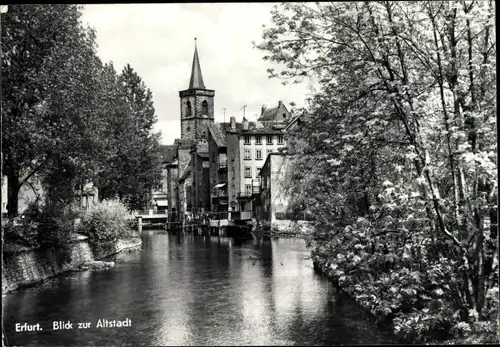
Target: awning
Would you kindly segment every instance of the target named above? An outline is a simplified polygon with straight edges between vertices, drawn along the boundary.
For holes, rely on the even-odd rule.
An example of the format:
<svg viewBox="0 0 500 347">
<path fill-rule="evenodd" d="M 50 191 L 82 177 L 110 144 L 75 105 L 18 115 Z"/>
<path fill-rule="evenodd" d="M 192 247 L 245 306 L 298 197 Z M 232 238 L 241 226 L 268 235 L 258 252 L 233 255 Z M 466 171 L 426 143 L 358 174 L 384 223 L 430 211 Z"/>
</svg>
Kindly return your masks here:
<svg viewBox="0 0 500 347">
<path fill-rule="evenodd" d="M 226 183 L 222 183 L 215 185 L 214 189 L 215 188 L 220 188 L 226 185 Z"/>
<path fill-rule="evenodd" d="M 162 207 L 167 207 L 168 205 L 168 200 L 157 200 L 156 202 L 157 206 Z"/>
</svg>

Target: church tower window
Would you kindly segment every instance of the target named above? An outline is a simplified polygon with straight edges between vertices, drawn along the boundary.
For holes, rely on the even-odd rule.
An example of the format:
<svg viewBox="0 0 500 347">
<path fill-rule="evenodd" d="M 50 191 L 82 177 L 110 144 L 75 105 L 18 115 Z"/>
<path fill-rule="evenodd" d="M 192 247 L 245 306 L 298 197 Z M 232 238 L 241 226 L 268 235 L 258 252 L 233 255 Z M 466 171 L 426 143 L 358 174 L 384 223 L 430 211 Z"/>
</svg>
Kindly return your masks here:
<svg viewBox="0 0 500 347">
<path fill-rule="evenodd" d="M 208 115 L 208 103 L 205 99 L 202 103 L 202 115 Z"/>
<path fill-rule="evenodd" d="M 192 109 L 190 101 L 187 101 L 186 108 L 186 117 L 191 117 L 192 113 Z"/>
</svg>

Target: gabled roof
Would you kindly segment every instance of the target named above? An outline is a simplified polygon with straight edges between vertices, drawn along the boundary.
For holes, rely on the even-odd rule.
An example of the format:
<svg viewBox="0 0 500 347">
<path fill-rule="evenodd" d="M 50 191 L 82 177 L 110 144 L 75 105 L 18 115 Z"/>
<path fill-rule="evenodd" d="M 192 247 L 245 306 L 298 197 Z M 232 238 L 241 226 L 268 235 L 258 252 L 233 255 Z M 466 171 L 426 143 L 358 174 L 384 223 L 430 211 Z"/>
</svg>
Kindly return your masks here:
<svg viewBox="0 0 500 347">
<path fill-rule="evenodd" d="M 222 147 L 226 147 L 227 145 L 227 141 L 226 132 L 231 130 L 231 126 L 230 122 L 225 122 L 227 123 L 214 123 L 210 124 L 208 128 L 211 135 L 214 140 L 214 141 L 219 148 Z M 242 128 L 242 123 L 235 123 L 236 129 L 237 130 L 241 130 Z"/>
<path fill-rule="evenodd" d="M 263 111 L 261 115 L 258 119 L 258 121 L 273 121 L 276 117 L 278 111 L 278 107 L 275 107 L 271 108 L 267 108 Z"/>
<path fill-rule="evenodd" d="M 196 43 L 196 37 L 195 40 L 195 48 L 192 66 L 191 76 L 190 78 L 189 89 L 205 89 L 205 87 L 203 79 L 200 65 L 199 60 Z"/>
<path fill-rule="evenodd" d="M 263 107 L 262 112 L 260 116 L 257 120 L 257 121 L 264 122 L 286 122 L 290 114 L 285 105 L 280 101 L 279 101 L 277 107 L 267 108 Z M 283 117 L 283 114 L 287 115 L 285 116 L 287 117 Z"/>
</svg>

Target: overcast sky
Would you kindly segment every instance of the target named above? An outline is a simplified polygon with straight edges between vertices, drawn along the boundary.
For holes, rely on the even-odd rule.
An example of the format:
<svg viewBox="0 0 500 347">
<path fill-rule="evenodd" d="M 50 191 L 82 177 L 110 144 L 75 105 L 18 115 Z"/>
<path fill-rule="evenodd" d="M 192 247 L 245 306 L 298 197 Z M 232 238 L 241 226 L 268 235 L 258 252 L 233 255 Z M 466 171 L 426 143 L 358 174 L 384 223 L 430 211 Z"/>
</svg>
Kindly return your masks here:
<svg viewBox="0 0 500 347">
<path fill-rule="evenodd" d="M 103 62 L 112 62 L 119 73 L 128 62 L 133 67 L 152 91 L 158 120 L 156 128 L 162 132 L 162 144 L 171 144 L 180 135 L 180 109 L 178 92 L 188 87 L 194 50 L 194 38 L 196 37 L 202 73 L 206 88 L 215 90 L 215 121 L 224 121 L 222 108 L 226 108 L 226 122 L 233 115 L 239 122 L 243 116 L 242 106 L 247 105 L 246 114 L 248 119 L 255 120 L 255 115 L 259 113 L 262 105 L 275 106 L 280 99 L 288 108 L 291 101 L 302 107 L 307 96 L 307 85 L 283 86 L 277 79 L 268 79 L 266 69 L 272 67 L 269 62 L 262 61 L 264 53 L 253 48 L 252 41 L 260 42 L 262 33 L 262 24 L 270 24 L 270 13 L 273 3 L 216 3 L 194 4 L 143 4 L 87 5 L 84 11 L 83 23 L 95 28 L 97 32 L 98 54 Z"/>
</svg>

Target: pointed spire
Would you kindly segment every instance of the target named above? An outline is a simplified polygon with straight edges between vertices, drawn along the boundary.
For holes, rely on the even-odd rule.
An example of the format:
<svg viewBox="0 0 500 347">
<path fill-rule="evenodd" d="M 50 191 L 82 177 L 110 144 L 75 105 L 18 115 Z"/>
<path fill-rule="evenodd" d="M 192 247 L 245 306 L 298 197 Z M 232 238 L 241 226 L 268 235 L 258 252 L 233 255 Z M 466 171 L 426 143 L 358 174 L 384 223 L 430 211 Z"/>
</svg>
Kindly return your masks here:
<svg viewBox="0 0 500 347">
<path fill-rule="evenodd" d="M 195 48 L 192 66 L 191 78 L 190 79 L 189 89 L 205 89 L 205 85 L 204 84 L 199 61 L 196 42 L 196 37 L 195 39 Z"/>
</svg>

